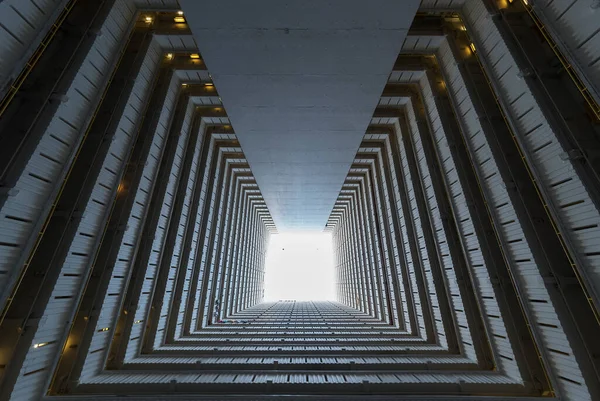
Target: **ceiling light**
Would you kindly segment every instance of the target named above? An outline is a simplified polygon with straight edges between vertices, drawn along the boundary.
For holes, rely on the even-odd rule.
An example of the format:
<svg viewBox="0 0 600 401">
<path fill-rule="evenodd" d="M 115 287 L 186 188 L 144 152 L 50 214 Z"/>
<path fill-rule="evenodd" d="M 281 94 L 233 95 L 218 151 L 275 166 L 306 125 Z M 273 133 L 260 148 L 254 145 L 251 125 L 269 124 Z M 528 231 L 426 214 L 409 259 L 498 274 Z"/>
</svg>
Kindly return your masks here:
<svg viewBox="0 0 600 401">
<path fill-rule="evenodd" d="M 168 53 L 167 52 L 166 57 L 168 60 L 172 60 L 174 56 L 173 53 Z"/>
<path fill-rule="evenodd" d="M 34 344 L 33 348 L 39 348 L 45 346 L 49 344 L 48 342 L 44 342 L 40 343 Z"/>
<path fill-rule="evenodd" d="M 176 16 L 175 18 L 174 16 L 174 22 L 177 23 L 185 23 L 186 21 L 184 17 L 180 16 Z"/>
<path fill-rule="evenodd" d="M 101 329 L 98 331 L 105 332 L 109 331 L 109 329 L 110 328 L 106 327 Z"/>
<path fill-rule="evenodd" d="M 144 20 L 145 20 L 146 23 L 151 23 L 153 22 L 153 18 L 150 16 L 146 16 Z"/>
<path fill-rule="evenodd" d="M 471 50 L 474 53 L 476 53 L 476 48 L 474 44 L 472 43 L 471 42 L 469 46 Z"/>
<path fill-rule="evenodd" d="M 185 13 L 184 12 L 180 10 L 181 11 L 177 11 L 177 14 L 181 16 Z"/>
<path fill-rule="evenodd" d="M 193 59 L 200 59 L 200 55 L 196 53 L 192 53 L 194 54 L 190 54 L 190 58 Z"/>
<path fill-rule="evenodd" d="M 213 87 L 215 86 L 211 83 L 205 83 L 205 87 Z"/>
</svg>

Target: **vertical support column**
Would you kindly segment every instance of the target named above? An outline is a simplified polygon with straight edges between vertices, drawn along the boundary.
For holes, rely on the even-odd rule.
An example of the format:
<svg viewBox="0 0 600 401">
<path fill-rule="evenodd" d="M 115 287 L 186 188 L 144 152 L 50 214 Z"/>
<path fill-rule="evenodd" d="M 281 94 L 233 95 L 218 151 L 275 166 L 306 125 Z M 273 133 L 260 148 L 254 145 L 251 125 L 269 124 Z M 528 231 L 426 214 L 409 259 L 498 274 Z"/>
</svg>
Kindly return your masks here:
<svg viewBox="0 0 600 401">
<path fill-rule="evenodd" d="M 233 158 L 243 158 L 243 154 L 227 152 L 223 154 L 223 163 L 220 169 L 221 171 L 219 184 L 220 200 L 217 210 L 218 215 L 215 222 L 216 229 L 215 233 L 218 237 L 217 241 L 212 245 L 210 255 L 211 262 L 210 263 L 213 268 L 211 284 L 207 289 L 207 295 L 202 297 L 201 309 L 199 311 L 199 323 L 201 315 L 202 325 L 206 325 L 211 323 L 214 309 L 214 304 L 222 288 L 219 289 L 220 281 L 223 277 L 224 266 L 222 264 L 222 250 L 223 244 L 230 230 L 227 226 L 229 211 L 231 204 L 230 182 L 236 178 L 232 168 L 237 164 L 227 160 Z M 233 139 L 229 145 L 233 147 L 237 146 L 237 140 Z"/>
<path fill-rule="evenodd" d="M 201 155 L 197 162 L 198 170 L 195 178 L 189 215 L 192 220 L 187 225 L 183 249 L 180 257 L 178 266 L 171 266 L 170 259 L 170 253 L 164 251 L 165 247 L 161 247 L 163 252 L 158 260 L 157 274 L 152 291 L 152 297 L 146 321 L 146 328 L 141 348 L 143 352 L 150 352 L 153 348 L 165 294 L 169 270 L 173 268 L 177 269 L 176 282 L 182 285 L 188 265 L 191 242 L 194 229 L 194 221 L 197 213 L 203 180 L 205 166 L 202 162 L 202 156 L 206 153 L 210 138 L 206 132 L 199 132 L 201 116 L 196 109 L 193 123 L 191 125 L 191 141 L 196 140 L 202 141 Z M 143 235 L 142 240 L 144 245 L 140 247 L 142 258 L 136 258 L 136 266 L 139 262 L 141 268 L 145 266 L 149 259 L 153 241 L 155 236 L 154 232 L 160 218 L 161 205 L 164 201 L 164 193 L 173 160 L 171 156 L 161 168 L 160 173 L 162 177 L 158 181 L 164 187 L 153 200 L 155 205 L 150 208 L 153 212 L 151 223 L 146 226 L 147 230 Z M 176 129 L 170 132 L 177 139 L 189 100 L 189 93 L 178 102 L 175 112 Z M 178 215 L 172 212 L 169 221 L 169 229 L 173 218 L 179 219 Z M 191 155 L 187 153 L 183 169 L 185 170 L 188 160 Z M 182 288 L 172 297 L 179 296 L 180 300 Z M 184 177 L 178 184 L 182 185 L 187 181 Z M 165 237 L 166 241 L 173 235 L 169 232 Z M 176 309 L 171 309 L 171 314 L 177 315 Z M 179 197 L 180 189 L 176 193 Z"/>
<path fill-rule="evenodd" d="M 196 288 L 199 269 L 200 264 L 202 260 L 203 245 L 205 240 L 205 234 L 206 224 L 210 207 L 210 199 L 214 170 L 208 162 L 209 154 L 214 151 L 214 142 L 212 138 L 214 127 L 210 126 L 205 128 L 203 135 L 203 145 L 201 155 L 198 163 L 202 171 L 202 181 L 200 190 L 198 193 L 201 199 L 203 189 L 207 188 L 205 194 L 203 203 L 195 206 L 197 214 L 200 216 L 200 221 L 195 222 L 198 228 L 198 240 L 196 246 L 194 263 L 192 267 L 191 284 L 189 288 L 188 297 Z M 166 325 L 166 334 L 165 338 L 172 339 L 174 335 L 180 309 L 183 290 L 187 275 L 186 270 L 178 269 L 173 299 L 171 303 L 169 316 Z M 144 340 L 144 347 L 149 348 L 153 347 L 154 340 L 150 338 Z M 156 306 L 156 310 L 160 313 L 161 309 Z M 185 310 L 191 313 L 189 306 Z M 200 114 L 204 115 L 205 111 Z M 183 320 L 187 321 L 187 317 Z"/>
<path fill-rule="evenodd" d="M 366 233 L 367 237 L 364 243 L 367 246 L 368 260 L 364 267 L 370 273 L 369 280 L 371 283 L 373 294 L 373 300 L 375 313 L 375 317 L 385 321 L 385 307 L 383 279 L 383 267 L 382 260 L 377 256 L 381 246 L 379 237 L 378 214 L 374 205 L 373 193 L 376 183 L 370 170 L 371 166 L 368 164 L 359 166 L 362 171 L 359 175 L 362 179 L 359 188 L 359 192 L 364 214 L 363 216 L 367 229 Z M 359 153 L 356 158 L 364 158 L 364 155 Z"/>
<path fill-rule="evenodd" d="M 91 2 L 83 1 L 76 2 L 72 9 L 58 29 L 54 37 L 17 93 L 4 109 L 0 110 L 0 182 L 0 209 L 4 205 L 10 189 L 14 187 L 52 118 L 62 101 L 101 29 L 104 22 L 116 0 L 99 0 Z"/>
<path fill-rule="evenodd" d="M 541 360 L 526 317 L 521 295 L 513 284 L 508 264 L 485 206 L 486 202 L 478 182 L 463 141 L 458 124 L 453 113 L 451 103 L 446 92 L 441 90 L 431 77 L 431 73 L 428 69 L 426 75 L 432 90 L 436 107 L 438 111 L 442 125 L 447 136 L 450 152 L 457 168 L 458 177 L 464 192 L 465 198 L 473 223 L 474 228 L 481 245 L 481 251 L 491 279 L 497 299 L 503 311 L 502 316 L 508 317 L 507 331 L 511 334 L 511 338 L 517 339 L 516 345 L 521 349 L 515 353 L 515 357 L 524 359 L 522 364 L 528 371 L 522 371 L 522 375 L 530 385 L 546 385 L 546 374 Z M 417 104 L 421 105 L 421 99 L 415 100 Z"/>
<path fill-rule="evenodd" d="M 235 286 L 234 284 L 236 280 L 239 250 L 241 215 L 242 211 L 240 199 L 241 199 L 241 183 L 245 181 L 241 179 L 235 182 L 233 213 L 234 213 L 233 220 L 231 227 L 233 234 L 230 238 L 229 245 L 230 249 L 228 257 L 227 272 L 228 270 L 227 282 L 221 297 L 220 306 L 221 304 L 221 317 L 228 317 L 231 313 L 231 300 Z M 240 178 L 241 177 L 251 178 L 253 176 L 249 173 L 239 173 Z"/>
<path fill-rule="evenodd" d="M 339 301 L 354 307 L 359 310 L 363 310 L 364 307 L 358 293 L 354 293 L 352 286 L 353 280 L 356 280 L 356 274 L 349 264 L 349 256 L 348 249 L 346 245 L 347 239 L 346 227 L 347 223 L 345 217 L 347 214 L 347 208 L 341 202 L 341 194 L 337 200 L 335 212 L 336 220 L 334 229 L 332 233 L 335 247 L 337 246 L 335 263 L 340 275 L 340 293 L 338 293 Z"/>
<path fill-rule="evenodd" d="M 237 285 L 239 278 L 239 271 L 241 252 L 242 247 L 239 245 L 245 242 L 245 233 L 243 229 L 245 221 L 244 220 L 244 200 L 242 183 L 240 180 L 236 186 L 236 218 L 235 231 L 236 239 L 233 245 L 233 253 L 231 269 L 230 285 L 227 294 L 227 298 L 223 306 L 224 315 L 229 316 L 233 314 L 235 309 L 234 304 L 234 300 L 236 296 L 237 289 Z"/>
<path fill-rule="evenodd" d="M 375 226 L 374 236 L 379 257 L 376 259 L 379 264 L 379 272 L 380 300 L 385 320 L 390 324 L 394 322 L 392 302 L 392 294 L 393 290 L 390 286 L 388 279 L 390 275 L 390 262 L 393 258 L 391 256 L 389 230 L 387 230 L 389 223 L 387 214 L 383 212 L 382 200 L 383 198 L 383 183 L 386 179 L 379 167 L 378 159 L 386 156 L 380 155 L 383 152 L 380 148 L 380 154 L 378 155 L 369 156 L 373 161 L 368 173 L 370 182 L 372 183 L 369 195 Z M 385 241 L 381 238 L 385 236 Z M 384 257 L 387 253 L 388 257 Z"/>
<path fill-rule="evenodd" d="M 241 197 L 243 202 L 242 205 L 242 225 L 241 229 L 242 233 L 240 243 L 245 245 L 240 247 L 237 260 L 236 273 L 236 281 L 232 298 L 231 313 L 236 313 L 240 311 L 241 290 L 243 287 L 243 282 L 244 278 L 243 276 L 244 264 L 246 263 L 246 259 L 248 248 L 250 227 L 250 217 L 251 203 L 246 192 L 246 187 L 242 186 L 242 190 Z"/>
<path fill-rule="evenodd" d="M 161 206 L 164 200 L 165 192 L 173 161 L 174 152 L 168 155 L 164 170 L 159 171 L 163 180 L 159 180 L 160 190 L 153 194 L 153 208 L 149 208 L 148 224 L 144 226 L 146 233 L 144 247 L 138 249 L 140 258 L 135 257 L 135 262 L 129 272 L 125 294 L 115 328 L 115 334 L 111 343 L 107 366 L 109 368 L 119 369 L 122 365 L 135 316 L 135 312 L 138 308 L 138 302 L 145 280 L 146 268 L 149 262 L 155 230 L 161 213 Z M 171 260 L 180 224 L 190 224 L 186 221 L 182 222 L 182 210 L 189 182 L 193 179 L 195 189 L 198 176 L 190 178 L 191 166 L 194 161 L 195 149 L 201 137 L 199 133 L 200 118 L 195 111 L 190 126 L 189 138 L 185 147 L 185 155 L 182 159 L 181 173 L 178 179 L 168 222 L 167 232 L 162 246 L 156 269 L 158 277 L 161 278 L 166 275 L 171 267 Z M 183 118 L 175 121 L 169 137 L 178 138 L 181 134 L 181 126 Z M 176 108 L 184 111 L 188 108 L 189 93 L 185 93 Z"/>
<path fill-rule="evenodd" d="M 202 209 L 202 219 L 199 230 L 201 234 L 197 245 L 198 251 L 195 262 L 186 304 L 184 321 L 182 331 L 187 334 L 190 329 L 190 320 L 195 306 L 193 303 L 194 295 L 197 291 L 198 279 L 202 263 L 205 257 L 202 253 L 206 242 L 207 223 L 212 203 L 211 196 L 215 181 L 214 176 L 216 168 L 215 155 L 218 155 L 218 150 L 215 146 L 215 141 L 212 137 L 213 129 L 207 129 L 204 140 L 205 146 L 200 162 L 208 171 L 206 197 Z M 175 297 L 167 323 L 166 334 L 168 341 L 174 337 L 178 319 L 177 318 L 181 303 L 181 291 Z M 177 284 L 183 286 L 183 281 Z M 208 162 L 208 157 L 210 157 L 210 165 Z"/>
<path fill-rule="evenodd" d="M 116 71 L 103 102 L 100 106 L 96 118 L 89 129 L 79 154 L 73 165 L 70 175 L 48 224 L 43 239 L 35 251 L 28 266 L 24 268 L 22 277 L 3 313 L 3 321 L 0 330 L 0 347 L 12 351 L 3 353 L 3 364 L 10 365 L 5 371 L 0 399 L 8 397 L 23 361 L 28 351 L 37 328 L 82 218 L 82 214 L 90 198 L 104 161 L 140 69 L 152 38 L 147 32 L 137 32 L 132 35 L 126 51 Z M 95 250 L 100 245 L 101 233 L 97 233 Z M 123 208 L 126 197 L 118 197 L 119 205 Z M 103 217 L 103 221 L 107 221 L 111 210 L 110 206 Z M 111 188 L 111 199 L 115 199 L 117 188 Z"/>
<path fill-rule="evenodd" d="M 597 202 L 597 208 L 600 203 L 600 122 L 585 108 L 589 107 L 560 62 L 531 19 L 522 2 L 517 2 L 503 9 L 492 8 L 494 23 L 516 61 L 524 80 L 531 90 L 549 124 L 556 133 L 559 141 L 575 161 L 574 166 L 582 180 Z"/>
<path fill-rule="evenodd" d="M 232 206 L 231 200 L 232 196 L 231 187 L 231 183 L 235 181 L 237 175 L 233 170 L 235 164 L 227 162 L 224 167 L 224 171 L 225 177 L 223 186 L 224 192 L 223 200 L 219 207 L 219 211 L 221 223 L 219 230 L 219 238 L 215 246 L 215 250 L 216 254 L 214 260 L 215 271 L 208 302 L 208 311 L 204 319 L 208 323 L 213 322 L 213 312 L 215 309 L 215 301 L 221 298 L 223 291 L 223 281 L 225 277 L 225 267 L 222 263 L 223 255 L 222 249 L 231 231 L 228 223 L 231 215 L 229 210 Z"/>
<path fill-rule="evenodd" d="M 402 213 L 405 223 L 408 237 L 407 240 L 412 258 L 412 263 L 415 270 L 415 275 L 418 275 L 417 284 L 423 317 L 425 324 L 425 332 L 427 337 L 427 341 L 435 342 L 435 334 L 433 330 L 434 322 L 429 295 L 424 283 L 427 281 L 418 246 L 416 242 L 417 235 L 415 226 L 410 211 L 409 195 L 404 176 L 402 173 L 403 168 L 399 159 L 399 153 L 398 142 L 393 136 L 390 140 L 392 147 L 392 161 L 394 168 L 399 189 L 399 194 L 402 210 L 398 213 Z"/>
<path fill-rule="evenodd" d="M 348 297 L 356 298 L 351 301 L 356 303 L 358 309 L 367 314 L 372 314 L 372 306 L 369 300 L 370 288 L 367 283 L 366 273 L 363 268 L 364 260 L 364 250 L 356 244 L 363 238 L 361 231 L 364 226 L 359 227 L 360 223 L 360 218 L 358 206 L 358 190 L 349 184 L 345 184 L 346 194 L 340 196 L 340 204 L 343 209 L 340 212 L 341 235 L 343 241 L 342 245 L 344 253 L 343 260 L 343 265 L 346 270 L 347 289 Z M 351 194 L 346 193 L 351 190 Z"/>
<path fill-rule="evenodd" d="M 434 192 L 448 246 L 448 250 L 462 297 L 465 307 L 465 312 L 468 317 L 469 327 L 472 332 L 472 336 L 482 341 L 474 341 L 475 351 L 484 368 L 493 366 L 493 354 L 489 342 L 485 340 L 490 334 L 486 330 L 483 320 L 483 313 L 478 302 L 472 277 L 467 264 L 465 255 L 462 251 L 463 246 L 454 220 L 454 216 L 442 174 L 442 169 L 437 159 L 428 124 L 424 119 L 424 115 L 420 115 L 420 119 L 416 120 L 418 132 L 413 134 L 421 140 L 425 157 L 425 162 L 429 171 Z M 428 207 L 428 214 L 431 212 Z"/>
<path fill-rule="evenodd" d="M 480 65 L 474 57 L 466 58 L 458 51 L 458 47 L 466 44 L 461 38 L 448 36 L 448 40 L 455 57 L 459 61 L 458 66 L 481 123 L 486 138 L 503 181 L 507 186 L 507 191 L 526 236 L 546 289 L 551 297 L 556 312 L 576 354 L 589 388 L 594 394 L 593 383 L 600 383 L 600 360 L 595 356 L 600 354 L 600 345 L 597 340 L 600 336 L 600 325 L 589 323 L 597 319 L 594 311 L 570 262 L 567 250 L 563 248 L 552 222 L 552 216 L 547 213 L 541 195 L 537 192 L 533 178 L 524 161 L 517 143 L 513 140 L 514 135 L 505 119 L 502 111 Z"/>
<path fill-rule="evenodd" d="M 243 310 L 247 308 L 249 304 L 248 299 L 248 295 L 251 270 L 255 259 L 256 239 L 256 228 L 259 219 L 257 214 L 256 205 L 256 197 L 252 195 L 249 196 L 250 201 L 249 214 L 250 219 L 249 222 L 249 241 L 247 244 L 245 252 L 246 256 L 243 265 L 243 271 L 242 275 L 243 279 L 240 290 L 243 291 L 240 295 L 240 310 Z"/>
<path fill-rule="evenodd" d="M 187 309 L 190 311 L 197 307 L 197 325 L 201 324 L 204 313 L 205 300 L 208 283 L 214 273 L 211 263 L 212 259 L 213 243 L 215 237 L 218 219 L 215 216 L 220 205 L 221 197 L 225 166 L 225 154 L 219 148 L 224 145 L 219 139 L 214 142 L 211 172 L 208 177 L 212 177 L 211 184 L 216 184 L 216 187 L 211 191 L 214 191 L 214 205 L 209 208 L 208 217 L 212 218 L 210 226 L 207 230 L 209 236 L 208 241 L 207 248 L 206 255 L 203 255 L 204 265 L 204 274 L 201 281 L 201 288 L 197 296 L 188 296 L 188 304 Z M 188 333 L 192 330 L 196 330 L 198 327 L 191 328 L 191 319 L 186 319 L 184 325 L 184 333 Z M 218 164 L 219 175 L 215 176 Z M 190 293 L 197 294 L 197 290 Z M 213 204 L 211 200 L 207 205 Z M 194 302 L 197 298 L 198 302 Z"/>
<path fill-rule="evenodd" d="M 422 183 L 419 174 L 412 144 L 410 140 L 408 126 L 405 113 L 402 113 L 399 120 L 401 131 L 398 133 L 400 138 L 394 135 L 391 140 L 394 148 L 399 149 L 399 141 L 402 141 L 405 151 L 408 166 L 414 192 L 415 201 L 421 222 L 425 245 L 425 250 L 427 253 L 434 281 L 435 290 L 440 304 L 440 310 L 442 317 L 446 336 L 451 352 L 458 352 L 458 340 L 456 328 L 454 324 L 454 315 L 450 306 L 452 302 L 448 293 L 448 287 L 444 278 L 441 265 L 441 257 L 435 244 L 431 221 L 429 216 L 428 209 L 422 189 Z M 492 365 L 484 367 L 489 369 Z"/>
<path fill-rule="evenodd" d="M 125 172 L 117 190 L 116 199 L 107 220 L 91 265 L 91 270 L 82 288 L 82 293 L 68 335 L 72 347 L 66 348 L 57 360 L 58 364 L 51 391 L 61 392 L 68 391 L 78 380 L 106 295 L 109 291 L 109 283 L 118 258 L 120 246 L 128 230 L 128 226 L 148 156 L 151 149 L 154 137 L 153 133 L 157 123 L 164 96 L 156 96 L 155 91 L 166 93 L 173 73 L 163 66 L 154 78 L 154 83 L 145 104 L 143 117 L 137 122 L 134 129 L 137 135 L 132 154 L 124 168 Z M 147 210 L 144 210 L 139 218 L 142 222 L 146 220 Z"/>
<path fill-rule="evenodd" d="M 365 293 L 365 302 L 368 309 L 364 312 L 376 317 L 376 308 L 374 296 L 375 296 L 372 281 L 372 276 L 370 268 L 370 254 L 368 246 L 368 242 L 365 238 L 370 227 L 368 222 L 365 220 L 364 205 L 362 201 L 363 198 L 360 183 L 355 183 L 356 187 L 352 195 L 351 201 L 349 206 L 354 213 L 352 220 L 352 228 L 349 227 L 354 243 L 355 256 L 353 259 L 362 279 L 361 287 L 366 288 Z"/>
<path fill-rule="evenodd" d="M 392 218 L 388 218 L 388 214 L 381 212 L 384 217 L 384 221 L 385 227 L 377 227 L 380 233 L 384 228 L 386 231 L 387 249 L 390 273 L 392 280 L 392 287 L 387 286 L 388 297 L 392 296 L 392 292 L 397 291 L 393 296 L 396 306 L 396 313 L 394 317 L 401 328 L 404 325 L 401 319 L 403 308 L 401 300 L 400 291 L 401 285 L 398 279 L 398 267 L 395 262 L 394 254 L 393 250 L 394 246 L 394 242 L 398 240 L 396 236 L 398 232 L 398 223 L 397 210 L 394 201 L 394 194 L 390 169 L 391 163 L 388 157 L 385 146 L 381 143 L 369 144 L 369 147 L 375 146 L 379 148 L 379 155 L 382 159 L 383 169 L 381 169 L 376 158 L 373 164 L 381 181 L 385 181 L 385 189 L 387 192 L 387 197 L 382 184 L 378 186 L 379 199 L 383 202 L 379 206 L 383 209 L 389 208 L 391 217 Z M 394 227 L 395 238 L 392 238 L 391 232 L 387 227 Z"/>
<path fill-rule="evenodd" d="M 489 61 L 489 44 L 481 39 L 481 24 L 466 17 L 467 31 L 473 34 L 472 41 L 479 50 L 481 64 L 490 78 L 490 83 L 495 93 L 499 94 L 498 101 L 518 142 L 539 189 L 545 200 L 545 206 L 552 215 L 565 246 L 569 249 L 571 259 L 594 304 L 596 319 L 600 322 L 600 264 L 595 240 L 600 234 L 600 152 L 599 126 L 592 124 L 589 118 L 573 98 L 571 89 L 560 82 L 560 78 L 550 66 L 544 45 L 536 40 L 537 35 L 531 35 L 531 29 L 523 26 L 517 10 L 524 6 L 518 2 L 512 5 L 510 12 L 499 13 L 491 0 L 486 0 L 481 7 L 486 6 L 493 25 L 485 31 L 497 32 L 500 39 L 498 43 L 503 50 L 505 63 L 512 74 L 499 73 L 497 65 Z M 521 82 L 515 82 L 515 73 Z M 524 106 L 522 113 L 518 106 Z"/>
</svg>

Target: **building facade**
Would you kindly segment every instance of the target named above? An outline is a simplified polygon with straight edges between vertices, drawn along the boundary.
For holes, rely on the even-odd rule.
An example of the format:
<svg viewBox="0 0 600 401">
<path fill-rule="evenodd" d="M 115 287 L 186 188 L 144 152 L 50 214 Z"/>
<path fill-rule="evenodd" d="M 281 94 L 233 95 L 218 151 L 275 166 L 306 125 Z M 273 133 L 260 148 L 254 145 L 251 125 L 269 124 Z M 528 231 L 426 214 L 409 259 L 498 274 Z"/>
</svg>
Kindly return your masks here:
<svg viewBox="0 0 600 401">
<path fill-rule="evenodd" d="M 225 106 L 177 0 L 49 0 L 42 2 L 7 0 L 0 2 L 0 274 L 0 400 L 179 400 L 260 399 L 501 400 L 542 398 L 578 401 L 600 400 L 600 2 L 593 0 L 555 1 L 541 0 L 422 0 L 359 147 L 323 229 L 333 236 L 338 302 L 263 302 L 264 266 L 269 237 L 278 230 Z"/>
</svg>

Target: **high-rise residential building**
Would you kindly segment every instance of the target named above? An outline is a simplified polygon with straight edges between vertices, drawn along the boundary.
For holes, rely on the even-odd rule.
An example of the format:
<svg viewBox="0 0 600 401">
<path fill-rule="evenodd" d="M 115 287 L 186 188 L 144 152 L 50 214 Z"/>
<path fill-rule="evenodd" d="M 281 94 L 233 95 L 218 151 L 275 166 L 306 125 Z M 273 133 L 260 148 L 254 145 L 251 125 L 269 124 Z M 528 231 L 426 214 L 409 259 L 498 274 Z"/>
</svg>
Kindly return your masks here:
<svg viewBox="0 0 600 401">
<path fill-rule="evenodd" d="M 317 400 L 600 400 L 600 2 L 596 0 L 222 0 L 2 0 L 0 8 L 0 401 Z M 330 232 L 334 250 L 337 301 L 264 301 L 265 262 L 270 236 L 296 230 Z"/>
</svg>

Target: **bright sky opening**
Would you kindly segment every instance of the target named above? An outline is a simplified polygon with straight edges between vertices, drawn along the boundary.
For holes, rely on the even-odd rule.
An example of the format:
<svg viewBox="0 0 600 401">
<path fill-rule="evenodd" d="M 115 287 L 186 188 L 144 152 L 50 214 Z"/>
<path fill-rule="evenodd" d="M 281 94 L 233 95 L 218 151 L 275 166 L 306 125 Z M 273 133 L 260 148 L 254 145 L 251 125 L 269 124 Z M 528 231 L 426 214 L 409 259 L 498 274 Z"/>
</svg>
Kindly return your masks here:
<svg viewBox="0 0 600 401">
<path fill-rule="evenodd" d="M 265 292 L 265 301 L 293 300 L 302 301 L 318 301 L 335 300 L 335 292 L 332 238 L 331 234 L 319 232 L 314 233 L 306 232 L 299 233 L 284 233 L 271 235 L 266 261 Z"/>
</svg>

